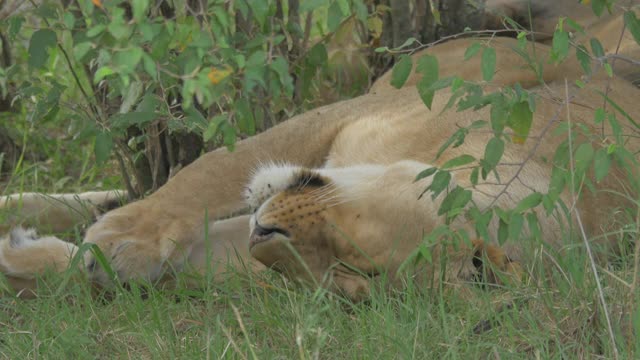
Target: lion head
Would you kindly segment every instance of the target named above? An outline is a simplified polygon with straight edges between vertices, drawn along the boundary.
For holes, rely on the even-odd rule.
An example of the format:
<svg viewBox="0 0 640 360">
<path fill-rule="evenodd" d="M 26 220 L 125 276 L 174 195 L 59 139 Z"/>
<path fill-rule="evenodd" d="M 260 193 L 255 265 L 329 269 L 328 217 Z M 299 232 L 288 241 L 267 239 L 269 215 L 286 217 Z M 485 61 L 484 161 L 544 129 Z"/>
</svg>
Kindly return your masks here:
<svg viewBox="0 0 640 360">
<path fill-rule="evenodd" d="M 251 255 L 264 264 L 292 278 L 323 285 L 342 293 L 353 299 L 360 299 L 369 293 L 370 280 L 380 274 L 395 274 L 400 266 L 422 241 L 425 235 L 444 223 L 444 218 L 437 214 L 443 195 L 433 199 L 429 196 L 420 196 L 431 181 L 432 176 L 414 182 L 418 173 L 430 166 L 416 161 L 403 161 L 390 165 L 360 165 L 342 168 L 320 169 L 309 169 L 295 166 L 271 164 L 257 170 L 245 192 L 246 201 L 255 211 L 250 221 L 251 233 L 249 243 Z M 450 271 L 456 275 L 464 274 L 469 275 L 478 269 L 473 260 L 475 251 L 467 251 L 468 256 L 456 256 Z M 434 246 L 433 253 L 438 253 L 440 247 Z"/>
</svg>

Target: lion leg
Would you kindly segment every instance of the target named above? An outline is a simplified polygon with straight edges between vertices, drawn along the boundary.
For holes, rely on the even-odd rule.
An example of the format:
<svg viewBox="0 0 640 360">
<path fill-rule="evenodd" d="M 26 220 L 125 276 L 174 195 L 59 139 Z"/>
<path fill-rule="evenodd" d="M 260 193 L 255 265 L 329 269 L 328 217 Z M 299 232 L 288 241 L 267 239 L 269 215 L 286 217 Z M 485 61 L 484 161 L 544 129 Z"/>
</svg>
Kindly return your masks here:
<svg viewBox="0 0 640 360">
<path fill-rule="evenodd" d="M 93 222 L 96 217 L 107 211 L 120 206 L 122 200 L 126 198 L 126 192 L 119 190 L 88 192 L 77 194 L 54 194 L 28 193 L 16 194 L 0 197 L 0 216 L 4 221 L 0 223 L 0 233 L 6 233 L 12 228 L 19 225 L 34 228 L 38 230 L 56 233 L 67 231 L 77 224 Z"/>
<path fill-rule="evenodd" d="M 523 273 L 522 268 L 519 263 L 510 259 L 502 248 L 495 245 L 489 244 L 480 239 L 472 239 L 473 251 L 473 264 L 477 271 L 478 276 L 483 282 L 488 283 L 500 284 L 505 282 L 518 281 L 521 279 Z"/>
<path fill-rule="evenodd" d="M 72 244 L 51 236 L 39 238 L 34 230 L 25 230 L 21 228 L 16 228 L 7 236 L 0 240 L 0 272 L 7 280 L 9 286 L 21 297 L 30 298 L 36 296 L 37 284 L 37 278 L 49 271 L 61 272 L 67 269 L 78 248 Z"/>
</svg>

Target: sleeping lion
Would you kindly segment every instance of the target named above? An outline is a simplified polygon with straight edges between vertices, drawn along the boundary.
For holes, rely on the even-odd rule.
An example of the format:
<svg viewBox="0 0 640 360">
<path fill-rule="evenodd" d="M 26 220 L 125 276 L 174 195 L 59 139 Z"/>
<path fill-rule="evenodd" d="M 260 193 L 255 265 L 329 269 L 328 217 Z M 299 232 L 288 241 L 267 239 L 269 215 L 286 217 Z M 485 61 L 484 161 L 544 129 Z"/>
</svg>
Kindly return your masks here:
<svg viewBox="0 0 640 360">
<path fill-rule="evenodd" d="M 324 286 L 358 301 L 367 296 L 372 281 L 384 272 L 395 286 L 403 278 L 397 274 L 420 245 L 430 248 L 432 259 L 411 267 L 412 274 L 452 281 L 467 280 L 481 273 L 498 282 L 503 273 L 517 278 L 527 258 L 517 240 L 498 246 L 499 220 L 488 222 L 488 238 L 478 236 L 454 245 L 437 236 L 435 243 L 424 243 L 425 236 L 444 225 L 459 233 L 475 234 L 475 224 L 463 215 L 450 219 L 437 213 L 447 191 L 435 197 L 423 191 L 434 182 L 434 173 L 416 180 L 417 174 L 466 154 L 482 160 L 487 142 L 495 135 L 488 127 L 469 131 L 463 143 L 437 156 L 440 147 L 458 129 L 469 127 L 475 120 L 491 118 L 490 109 L 444 110 L 453 92 L 447 88 L 436 93 L 430 110 L 425 106 L 415 86 L 422 76 L 413 72 L 403 89 L 391 88 L 388 75 L 383 76 L 366 95 L 325 106 L 297 116 L 254 137 L 238 142 L 233 153 L 222 148 L 204 155 L 150 196 L 101 215 L 87 231 L 84 242 L 96 245 L 108 260 L 111 272 L 89 251 L 84 253 L 83 270 L 91 281 L 107 288 L 115 281 L 163 281 L 182 271 L 213 272 L 222 280 L 230 265 L 240 271 L 259 271 L 267 267 L 304 282 Z M 639 46 L 627 31 L 621 39 L 624 25 L 621 9 L 616 12 L 598 19 L 588 17 L 586 34 L 576 33 L 571 42 L 588 45 L 591 36 L 600 39 L 607 54 L 611 54 L 614 76 L 610 78 L 595 58 L 593 75 L 586 77 L 574 55 L 558 66 L 551 63 L 551 48 L 543 43 L 527 43 L 527 52 L 543 69 L 538 75 L 518 52 L 518 40 L 499 37 L 450 40 L 412 55 L 415 64 L 425 53 L 438 58 L 440 79 L 455 75 L 482 85 L 486 93 L 517 84 L 537 96 L 531 129 L 525 143 L 505 141 L 503 157 L 495 170 L 475 185 L 470 180 L 473 166 L 454 168 L 448 190 L 458 186 L 471 191 L 471 203 L 479 209 L 497 207 L 508 210 L 533 193 L 548 194 L 555 150 L 567 140 L 567 123 L 603 136 L 588 139 L 576 130 L 570 143 L 590 141 L 595 150 L 616 142 L 609 122 L 594 123 L 594 110 L 609 101 L 608 111 L 615 114 L 626 132 L 634 130 L 633 119 L 640 111 L 640 91 L 627 80 L 639 73 L 636 60 Z M 567 231 L 580 235 L 574 225 L 580 223 L 591 245 L 613 254 L 621 248 L 619 237 L 606 235 L 624 222 L 624 209 L 633 207 L 636 194 L 624 169 L 637 165 L 634 157 L 612 163 L 607 176 L 590 188 L 582 188 L 578 197 L 566 189 L 559 196 L 570 219 L 565 221 L 561 209 L 547 212 L 540 203 L 536 208 L 542 240 L 559 251 L 565 251 Z M 37 240 L 34 232 L 15 230 L 0 243 L 0 271 L 8 277 L 17 291 L 35 291 L 35 278 L 47 263 L 55 270 L 63 269 L 77 248 L 53 237 Z M 464 61 L 465 50 L 477 42 L 496 49 L 496 72 L 491 82 L 484 82 L 479 55 Z M 573 15 L 586 13 L 576 1 L 541 1 L 538 5 L 576 11 L 554 15 Z M 3 204 L 10 209 L 23 202 L 36 210 L 45 197 L 31 196 L 20 201 L 15 195 Z M 508 13 L 521 10 L 522 1 L 488 1 Z M 625 136 L 625 148 L 633 154 L 640 149 L 640 138 Z M 101 204 L 81 194 L 71 198 L 93 210 Z M 74 221 L 62 212 L 45 222 Z M 440 267 L 442 256 L 446 256 L 446 269 Z M 532 229 L 525 229 L 522 236 L 526 238 Z"/>
</svg>

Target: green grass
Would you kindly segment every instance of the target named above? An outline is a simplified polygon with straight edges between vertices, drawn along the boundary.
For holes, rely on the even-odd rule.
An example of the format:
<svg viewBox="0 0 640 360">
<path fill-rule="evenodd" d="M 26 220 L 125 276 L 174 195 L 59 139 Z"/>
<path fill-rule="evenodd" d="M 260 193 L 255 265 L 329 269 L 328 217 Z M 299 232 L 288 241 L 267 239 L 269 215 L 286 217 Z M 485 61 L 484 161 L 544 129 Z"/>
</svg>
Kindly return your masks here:
<svg viewBox="0 0 640 360">
<path fill-rule="evenodd" d="M 612 358 L 613 350 L 593 280 L 588 272 L 586 258 L 573 258 L 570 263 L 585 270 L 582 277 L 574 277 L 569 270 L 533 263 L 527 282 L 511 288 L 485 288 L 472 284 L 445 286 L 443 291 L 411 283 L 403 291 L 374 290 L 369 301 L 353 304 L 333 294 L 296 285 L 271 272 L 250 276 L 237 274 L 221 284 L 203 284 L 203 290 L 171 289 L 151 289 L 143 297 L 137 286 L 130 290 L 118 289 L 109 299 L 93 294 L 86 282 L 73 282 L 61 288 L 63 276 L 50 276 L 42 284 L 39 298 L 27 301 L 8 297 L 0 298 L 0 356 L 7 359 L 30 358 L 232 358 L 249 359 L 260 358 L 399 359 L 553 358 L 562 359 L 585 358 Z M 633 296 L 621 280 L 629 282 L 632 278 L 632 268 L 614 270 L 619 279 L 601 273 L 620 358 L 634 358 L 640 345 L 632 329 L 638 325 L 637 295 Z M 482 333 L 474 331 L 480 324 L 487 325 Z"/>
</svg>

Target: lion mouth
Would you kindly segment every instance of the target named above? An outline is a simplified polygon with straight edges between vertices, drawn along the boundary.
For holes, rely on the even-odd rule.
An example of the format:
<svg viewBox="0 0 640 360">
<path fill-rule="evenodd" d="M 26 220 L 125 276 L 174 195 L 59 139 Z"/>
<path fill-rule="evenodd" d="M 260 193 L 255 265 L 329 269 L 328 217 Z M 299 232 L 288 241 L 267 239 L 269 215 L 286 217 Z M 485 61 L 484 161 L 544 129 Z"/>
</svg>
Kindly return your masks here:
<svg viewBox="0 0 640 360">
<path fill-rule="evenodd" d="M 275 227 L 268 227 L 262 226 L 256 222 L 253 230 L 250 236 L 249 247 L 250 249 L 257 244 L 265 242 L 273 238 L 275 234 L 280 234 L 288 238 L 289 233 L 285 230 Z"/>
</svg>

